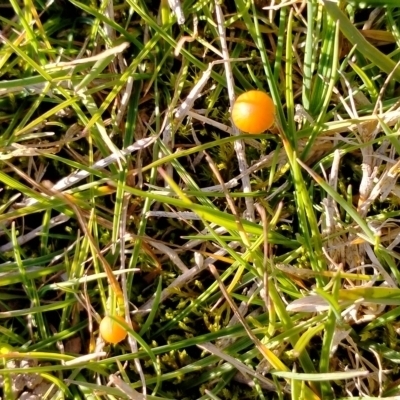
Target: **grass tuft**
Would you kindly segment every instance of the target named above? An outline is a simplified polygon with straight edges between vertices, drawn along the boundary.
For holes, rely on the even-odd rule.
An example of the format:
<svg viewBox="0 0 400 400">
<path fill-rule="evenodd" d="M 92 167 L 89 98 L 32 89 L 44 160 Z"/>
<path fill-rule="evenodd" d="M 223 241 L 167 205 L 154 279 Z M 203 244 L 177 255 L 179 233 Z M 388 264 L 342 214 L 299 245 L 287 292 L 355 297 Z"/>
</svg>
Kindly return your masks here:
<svg viewBox="0 0 400 400">
<path fill-rule="evenodd" d="M 0 5 L 0 395 L 4 399 L 185 399 L 353 399 L 398 398 L 400 351 L 399 195 L 400 38 L 398 1 L 382 0 L 338 2 L 323 0 L 269 2 L 264 0 L 223 2 L 203 1 L 97 1 L 59 0 L 53 2 L 12 0 Z M 255 136 L 241 132 L 231 123 L 230 110 L 237 95 L 252 88 L 269 92 L 276 106 L 276 121 L 270 131 Z M 113 345 L 104 342 L 99 333 L 99 323 L 106 315 L 129 334 L 127 339 Z"/>
</svg>

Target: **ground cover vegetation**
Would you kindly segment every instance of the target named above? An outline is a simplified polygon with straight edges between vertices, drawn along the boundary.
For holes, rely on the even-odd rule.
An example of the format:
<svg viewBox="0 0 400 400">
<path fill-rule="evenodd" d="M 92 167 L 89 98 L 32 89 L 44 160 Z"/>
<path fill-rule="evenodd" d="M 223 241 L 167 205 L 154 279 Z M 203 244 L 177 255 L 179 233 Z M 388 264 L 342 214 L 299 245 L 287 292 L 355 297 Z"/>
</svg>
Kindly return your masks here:
<svg viewBox="0 0 400 400">
<path fill-rule="evenodd" d="M 331 1 L 211 1 L 77 0 L 8 0 L 0 3 L 0 382 L 2 399 L 300 399 L 399 398 L 400 358 L 399 185 L 399 156 L 400 8 L 397 0 Z M 275 122 L 268 131 L 260 133 L 259 111 L 242 125 L 257 134 L 242 132 L 232 123 L 230 111 L 238 95 L 253 89 L 269 93 L 275 106 Z"/>
</svg>

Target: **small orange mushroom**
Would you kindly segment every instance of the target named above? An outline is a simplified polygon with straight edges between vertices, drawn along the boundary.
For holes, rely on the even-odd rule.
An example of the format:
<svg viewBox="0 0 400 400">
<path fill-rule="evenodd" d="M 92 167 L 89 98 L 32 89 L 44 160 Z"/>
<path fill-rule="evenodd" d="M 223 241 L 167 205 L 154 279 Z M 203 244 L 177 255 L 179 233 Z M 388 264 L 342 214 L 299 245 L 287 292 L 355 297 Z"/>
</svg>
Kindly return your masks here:
<svg viewBox="0 0 400 400">
<path fill-rule="evenodd" d="M 252 90 L 245 92 L 238 97 L 233 106 L 231 113 L 232 119 L 237 128 L 244 132 L 252 134 L 258 134 L 263 132 L 270 128 L 274 124 L 275 118 L 275 106 L 270 96 L 265 92 L 257 90 Z"/>
<path fill-rule="evenodd" d="M 118 343 L 125 339 L 127 335 L 126 329 L 121 326 L 116 322 L 109 316 L 105 316 L 102 320 L 99 327 L 100 333 L 103 339 L 107 342 L 114 344 Z M 124 318 L 120 316 L 114 316 L 115 319 L 125 322 Z"/>
</svg>

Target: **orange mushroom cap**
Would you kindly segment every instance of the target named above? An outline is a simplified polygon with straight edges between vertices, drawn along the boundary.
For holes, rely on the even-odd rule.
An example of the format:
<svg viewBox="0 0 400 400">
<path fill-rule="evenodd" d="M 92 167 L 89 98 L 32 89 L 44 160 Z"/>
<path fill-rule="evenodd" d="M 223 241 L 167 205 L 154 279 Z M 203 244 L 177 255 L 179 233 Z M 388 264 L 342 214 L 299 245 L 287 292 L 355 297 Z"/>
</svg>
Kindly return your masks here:
<svg viewBox="0 0 400 400">
<path fill-rule="evenodd" d="M 116 322 L 109 316 L 105 316 L 102 320 L 99 327 L 100 333 L 103 339 L 107 342 L 114 344 L 118 343 L 125 339 L 127 335 L 126 329 L 121 326 Z M 124 318 L 120 316 L 114 316 L 114 318 L 119 320 L 125 322 Z"/>
<path fill-rule="evenodd" d="M 237 128 L 244 132 L 254 134 L 258 134 L 263 132 L 270 128 L 274 124 L 275 118 L 275 106 L 270 96 L 265 92 L 257 90 L 252 90 L 245 92 L 238 97 L 233 106 L 231 113 L 232 119 Z"/>
</svg>

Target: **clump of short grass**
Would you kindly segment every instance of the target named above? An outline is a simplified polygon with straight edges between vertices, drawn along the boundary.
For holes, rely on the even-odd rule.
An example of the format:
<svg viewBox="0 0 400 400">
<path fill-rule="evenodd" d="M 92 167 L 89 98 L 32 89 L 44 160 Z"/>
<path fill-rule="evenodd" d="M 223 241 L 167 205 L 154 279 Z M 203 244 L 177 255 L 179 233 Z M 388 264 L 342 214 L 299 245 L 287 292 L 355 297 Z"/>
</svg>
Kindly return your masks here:
<svg viewBox="0 0 400 400">
<path fill-rule="evenodd" d="M 102 2 L 97 4 L 70 0 L 52 3 L 11 1 L 1 8 L 0 87 L 0 258 L 0 343 L 3 399 L 22 398 L 34 387 L 16 388 L 17 378 L 38 377 L 51 385 L 36 395 L 46 398 L 138 398 L 141 393 L 151 399 L 285 399 L 371 398 L 397 396 L 399 288 L 398 255 L 398 143 L 399 33 L 395 23 L 400 9 L 388 1 L 379 8 L 367 0 L 363 9 L 349 2 L 344 9 L 330 1 L 288 2 L 269 8 L 262 2 L 185 2 L 182 9 L 171 10 L 167 2 Z M 230 122 L 229 109 L 237 93 L 256 88 L 270 92 L 277 108 L 276 123 L 270 132 L 258 136 L 241 135 Z M 125 315 L 130 339 L 110 347 L 99 338 L 98 324 L 105 314 Z M 17 365 L 30 363 L 29 371 Z"/>
</svg>

